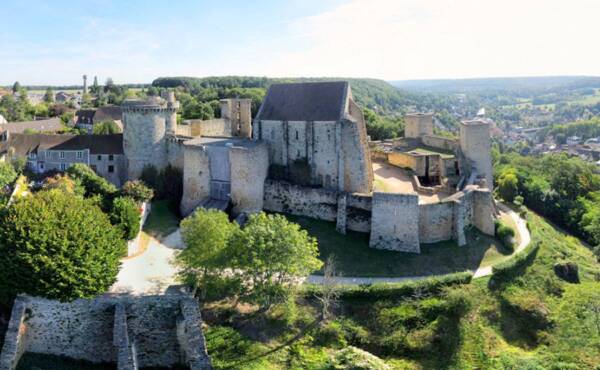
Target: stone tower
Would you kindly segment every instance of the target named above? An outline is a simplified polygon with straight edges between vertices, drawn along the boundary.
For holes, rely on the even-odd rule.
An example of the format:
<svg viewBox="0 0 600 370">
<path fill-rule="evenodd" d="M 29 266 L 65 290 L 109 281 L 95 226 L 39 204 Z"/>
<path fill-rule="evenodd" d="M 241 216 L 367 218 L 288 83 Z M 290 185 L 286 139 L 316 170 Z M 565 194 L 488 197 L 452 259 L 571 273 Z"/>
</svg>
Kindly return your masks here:
<svg viewBox="0 0 600 370">
<path fill-rule="evenodd" d="M 491 144 L 489 124 L 487 121 L 480 119 L 475 119 L 470 121 L 462 121 L 460 127 L 460 147 L 462 152 L 466 158 L 477 171 L 477 176 L 486 180 L 489 189 L 493 189 L 493 174 L 491 154 Z"/>
<path fill-rule="evenodd" d="M 235 136 L 250 138 L 252 133 L 251 122 L 251 107 L 252 99 L 239 99 L 223 99 L 220 101 L 221 105 L 221 116 L 222 118 L 231 122 L 232 135 Z"/>
<path fill-rule="evenodd" d="M 424 135 L 433 135 L 433 113 L 412 113 L 410 114 L 406 114 L 405 119 L 405 138 L 416 138 L 420 137 Z"/>
<path fill-rule="evenodd" d="M 147 165 L 153 165 L 159 170 L 163 168 L 169 163 L 168 156 L 168 144 L 167 139 L 176 132 L 176 113 L 179 105 L 171 91 L 162 95 L 166 98 L 152 97 L 146 100 L 126 100 L 122 106 L 122 119 L 124 127 L 123 138 L 123 145 L 124 153 L 127 159 L 128 179 L 135 179 L 139 178 L 143 169 Z"/>
<path fill-rule="evenodd" d="M 88 93 L 87 84 L 87 75 L 83 75 L 83 94 L 87 94 Z"/>
</svg>

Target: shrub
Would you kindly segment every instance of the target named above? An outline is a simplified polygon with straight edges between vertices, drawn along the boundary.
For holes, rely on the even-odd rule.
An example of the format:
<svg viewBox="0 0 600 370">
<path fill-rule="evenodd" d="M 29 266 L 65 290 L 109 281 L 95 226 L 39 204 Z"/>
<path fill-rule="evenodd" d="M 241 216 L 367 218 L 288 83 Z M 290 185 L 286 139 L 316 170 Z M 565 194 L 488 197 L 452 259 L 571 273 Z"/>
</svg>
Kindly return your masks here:
<svg viewBox="0 0 600 370">
<path fill-rule="evenodd" d="M 67 300 L 83 297 L 92 297 L 107 290 L 115 281 L 120 265 L 119 260 L 125 252 L 125 246 L 118 229 L 111 225 L 107 216 L 97 207 L 91 201 L 55 190 L 39 192 L 17 200 L 13 205 L 0 213 L 0 292 L 4 299 L 22 293 L 54 299 Z"/>
<path fill-rule="evenodd" d="M 85 196 L 100 195 L 106 200 L 111 199 L 118 191 L 116 187 L 105 179 L 95 173 L 91 168 L 84 164 L 80 163 L 76 163 L 69 167 L 66 172 L 69 176 L 76 181 L 79 181 L 85 189 Z"/>
<path fill-rule="evenodd" d="M 533 262 L 540 247 L 539 243 L 531 244 L 526 247 L 523 251 L 515 256 L 492 267 L 493 276 L 489 283 L 494 284 L 498 282 L 508 281 L 517 276 L 521 270 Z"/>
<path fill-rule="evenodd" d="M 512 253 L 514 250 L 514 246 L 513 239 L 514 241 L 515 232 L 512 228 L 508 226 L 501 221 L 496 219 L 495 224 L 495 233 L 497 237 L 501 242 L 506 249 Z"/>
<path fill-rule="evenodd" d="M 578 265 L 574 262 L 565 262 L 561 263 L 556 263 L 553 268 L 556 275 L 563 280 L 572 283 L 578 283 L 580 282 Z"/>
<path fill-rule="evenodd" d="M 42 185 L 42 189 L 45 190 L 57 189 L 63 192 L 80 196 L 84 196 L 85 190 L 81 185 L 70 178 L 69 176 L 61 174 L 57 174 L 51 177 L 47 177 L 44 181 Z"/>
<path fill-rule="evenodd" d="M 110 219 L 113 225 L 117 226 L 123 233 L 125 239 L 130 240 L 134 239 L 138 234 L 140 227 L 140 212 L 137 204 L 132 198 L 126 197 L 118 197 L 113 200 L 112 207 L 110 213 Z"/>
<path fill-rule="evenodd" d="M 317 345 L 328 347 L 339 348 L 345 347 L 347 343 L 345 339 L 345 334 L 342 326 L 339 322 L 331 321 L 319 326 L 315 331 L 314 338 Z"/>
<path fill-rule="evenodd" d="M 161 192 L 162 186 L 162 182 L 159 176 L 160 176 L 159 172 L 155 166 L 151 165 L 146 165 L 142 170 L 140 177 L 140 180 L 145 184 L 151 188 L 154 189 L 154 193 L 158 196 L 162 196 Z"/>
<path fill-rule="evenodd" d="M 154 195 L 154 191 L 152 189 L 145 185 L 143 181 L 139 180 L 135 180 L 131 181 L 127 181 L 122 187 L 121 191 L 122 195 L 129 197 L 133 199 L 138 203 L 142 203 L 150 201 Z"/>
<path fill-rule="evenodd" d="M 0 189 L 1 189 L 13 183 L 16 179 L 18 175 L 14 168 L 11 164 L 4 162 L 0 162 Z"/>
</svg>

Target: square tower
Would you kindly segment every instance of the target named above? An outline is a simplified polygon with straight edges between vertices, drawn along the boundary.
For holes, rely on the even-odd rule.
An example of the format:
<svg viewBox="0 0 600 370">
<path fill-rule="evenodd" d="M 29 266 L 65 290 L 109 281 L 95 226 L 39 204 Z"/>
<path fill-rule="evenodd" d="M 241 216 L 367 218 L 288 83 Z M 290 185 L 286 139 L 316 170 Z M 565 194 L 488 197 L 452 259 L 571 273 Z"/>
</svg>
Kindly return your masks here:
<svg viewBox="0 0 600 370">
<path fill-rule="evenodd" d="M 493 173 L 491 155 L 490 123 L 483 119 L 475 119 L 468 121 L 462 121 L 460 127 L 460 147 L 462 152 L 475 168 L 478 177 L 485 178 L 489 189 L 493 189 Z"/>
<path fill-rule="evenodd" d="M 405 138 L 417 138 L 426 135 L 433 135 L 433 113 L 411 113 L 405 115 Z"/>
</svg>

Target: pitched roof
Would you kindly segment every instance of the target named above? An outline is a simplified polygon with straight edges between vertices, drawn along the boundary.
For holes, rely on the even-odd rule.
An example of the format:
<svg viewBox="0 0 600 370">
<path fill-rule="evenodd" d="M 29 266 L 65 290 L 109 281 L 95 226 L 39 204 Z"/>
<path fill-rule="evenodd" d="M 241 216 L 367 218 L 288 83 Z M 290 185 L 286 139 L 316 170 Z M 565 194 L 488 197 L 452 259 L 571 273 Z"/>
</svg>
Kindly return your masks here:
<svg viewBox="0 0 600 370">
<path fill-rule="evenodd" d="M 122 110 L 120 106 L 116 106 L 104 106 L 97 109 L 94 118 L 94 122 L 100 122 L 108 120 L 118 121 L 122 119 Z"/>
<path fill-rule="evenodd" d="M 55 117 L 49 119 L 33 121 L 19 122 L 11 122 L 1 125 L 0 126 L 0 132 L 7 131 L 12 134 L 23 133 L 27 129 L 43 132 L 55 132 L 60 131 L 64 128 L 59 117 Z"/>
<path fill-rule="evenodd" d="M 258 113 L 256 120 L 303 121 L 336 121 L 342 118 L 346 101 L 349 96 L 349 87 L 347 82 L 343 81 L 328 82 L 290 83 L 271 85 Z"/>
<path fill-rule="evenodd" d="M 5 152 L 12 148 L 18 156 L 24 156 L 31 152 L 36 152 L 39 150 L 80 150 L 89 149 L 91 154 L 123 154 L 123 138 L 122 134 L 101 135 L 58 135 L 36 134 L 12 134 L 7 141 L 0 143 L 0 152 Z"/>
</svg>

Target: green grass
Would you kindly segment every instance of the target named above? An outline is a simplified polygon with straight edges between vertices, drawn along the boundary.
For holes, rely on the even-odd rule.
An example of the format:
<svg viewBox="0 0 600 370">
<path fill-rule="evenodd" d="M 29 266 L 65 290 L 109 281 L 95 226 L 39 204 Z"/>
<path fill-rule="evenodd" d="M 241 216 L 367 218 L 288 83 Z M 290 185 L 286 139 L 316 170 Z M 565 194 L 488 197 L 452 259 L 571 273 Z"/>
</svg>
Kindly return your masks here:
<svg viewBox="0 0 600 370">
<path fill-rule="evenodd" d="M 165 200 L 152 202 L 151 211 L 142 230 L 150 235 L 157 238 L 164 237 L 175 231 L 179 226 L 179 219 L 175 213 L 170 208 L 169 201 Z"/>
<path fill-rule="evenodd" d="M 421 249 L 421 254 L 405 253 L 375 249 L 370 247 L 368 234 L 349 231 L 344 235 L 337 232 L 334 223 L 296 216 L 286 215 L 290 220 L 298 223 L 311 235 L 317 238 L 319 243 L 320 259 L 325 261 L 331 253 L 335 255 L 338 271 L 346 276 L 377 277 L 400 277 L 424 275 L 444 274 L 475 269 L 481 266 L 488 266 L 507 258 L 501 243 L 493 238 L 472 230 L 467 233 L 468 244 L 460 248 L 454 241 L 449 241 L 432 244 L 422 244 Z"/>
<path fill-rule="evenodd" d="M 237 367 L 243 369 L 282 369 L 297 368 L 308 369 L 353 368 L 336 366 L 344 348 L 354 346 L 377 356 L 393 369 L 490 369 L 494 370 L 515 369 L 597 369 L 600 357 L 600 332 L 597 328 L 591 305 L 600 301 L 600 264 L 584 244 L 530 211 L 528 218 L 532 233 L 532 241 L 541 245 L 536 257 L 500 286 L 494 286 L 490 278 L 478 279 L 469 284 L 450 287 L 440 294 L 420 294 L 400 299 L 342 299 L 336 307 L 334 320 L 327 324 L 319 325 L 293 344 L 264 356 L 259 355 L 280 346 L 318 316 L 318 302 L 305 297 L 294 299 L 295 304 L 282 304 L 266 312 L 258 314 L 247 306 L 236 306 L 233 299 L 220 306 L 212 304 L 204 306 L 203 316 L 209 328 L 206 333 L 207 343 L 216 368 L 225 368 L 233 363 L 244 364 Z M 351 233 L 346 237 L 337 238 L 339 252 L 347 249 L 351 255 L 344 263 L 367 264 L 369 255 L 358 255 L 353 249 L 367 240 L 360 234 Z M 581 284 L 571 284 L 557 278 L 553 271 L 554 263 L 564 260 L 575 262 L 579 267 Z M 333 225 L 328 223 L 308 225 L 302 217 L 295 220 L 317 233 L 320 225 L 326 237 L 331 238 Z M 541 328 L 535 324 L 541 317 L 551 324 Z M 376 255 L 379 264 L 385 259 Z M 388 257 L 394 252 L 383 252 Z"/>
</svg>

